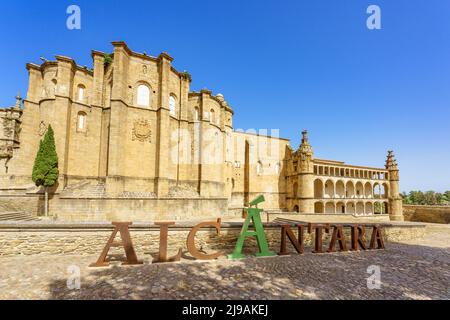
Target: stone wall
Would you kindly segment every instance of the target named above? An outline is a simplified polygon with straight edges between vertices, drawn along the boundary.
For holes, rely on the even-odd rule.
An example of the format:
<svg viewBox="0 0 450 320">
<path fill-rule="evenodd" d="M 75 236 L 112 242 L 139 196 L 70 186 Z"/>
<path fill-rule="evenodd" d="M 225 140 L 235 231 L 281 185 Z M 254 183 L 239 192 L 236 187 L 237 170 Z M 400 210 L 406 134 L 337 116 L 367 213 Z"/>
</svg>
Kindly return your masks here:
<svg viewBox="0 0 450 320">
<path fill-rule="evenodd" d="M 403 213 L 406 221 L 423 222 L 433 223 L 450 224 L 450 206 L 430 206 L 408 205 L 403 205 Z"/>
<path fill-rule="evenodd" d="M 112 227 L 108 224 L 52 224 L 34 223 L 32 224 L 0 224 L 0 256 L 54 254 L 99 255 L 111 235 Z M 197 248 L 209 253 L 213 251 L 221 250 L 226 254 L 231 253 L 235 246 L 237 238 L 242 227 L 242 223 L 222 223 L 221 234 L 217 236 L 214 229 L 203 229 L 196 235 L 196 242 Z M 149 259 L 149 255 L 155 255 L 159 250 L 159 227 L 152 224 L 135 224 L 130 230 L 133 243 L 140 259 Z M 416 224 L 383 224 L 384 238 L 388 248 L 388 243 L 424 237 L 425 226 Z M 190 255 L 187 253 L 186 244 L 187 235 L 195 223 L 180 223 L 169 229 L 168 247 L 169 254 L 175 254 L 179 247 L 183 249 L 184 257 L 189 259 Z M 279 253 L 281 231 L 280 224 L 271 223 L 264 226 L 270 249 Z M 257 250 L 256 241 L 252 238 L 248 238 L 245 245 L 244 252 L 254 254 Z M 313 237 L 305 231 L 305 251 L 310 252 Z M 350 228 L 344 228 L 349 248 L 350 246 Z M 111 253 L 123 253 L 123 248 L 112 248 Z M 330 234 L 326 234 L 324 238 L 324 246 L 328 246 Z M 370 241 L 371 228 L 367 228 L 367 241 Z M 288 248 L 291 253 L 295 252 L 288 240 Z M 293 232 L 297 234 L 296 228 L 292 226 Z"/>
<path fill-rule="evenodd" d="M 224 217 L 231 217 L 228 208 L 228 200 L 224 198 L 135 198 L 64 198 L 57 195 L 50 195 L 49 210 L 50 215 L 54 217 L 59 221 L 71 222 L 120 221 L 134 221 L 145 222 L 168 219 L 173 220 L 186 220 L 210 218 L 219 216 Z M 3 207 L 15 208 L 17 209 L 4 211 L 24 211 L 36 216 L 43 216 L 44 212 L 44 201 L 43 196 L 30 195 L 26 196 L 14 196 L 0 196 L 0 213 Z"/>
</svg>

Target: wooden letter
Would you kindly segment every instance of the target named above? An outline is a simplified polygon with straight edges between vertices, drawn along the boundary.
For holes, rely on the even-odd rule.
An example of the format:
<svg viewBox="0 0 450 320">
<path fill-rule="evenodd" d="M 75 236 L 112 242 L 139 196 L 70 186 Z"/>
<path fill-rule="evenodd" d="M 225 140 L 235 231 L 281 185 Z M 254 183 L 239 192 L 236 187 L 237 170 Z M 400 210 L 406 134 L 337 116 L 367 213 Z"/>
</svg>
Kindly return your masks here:
<svg viewBox="0 0 450 320">
<path fill-rule="evenodd" d="M 381 229 L 381 227 L 377 225 L 378 226 L 374 226 L 370 243 L 370 249 L 383 249 L 385 248 L 382 234 Z M 375 248 L 375 243 L 378 246 L 376 247 Z"/>
<path fill-rule="evenodd" d="M 303 254 L 304 252 L 304 230 L 305 226 L 303 225 L 298 225 L 298 239 L 296 239 L 294 234 L 289 225 L 282 225 L 281 236 L 281 245 L 279 255 L 288 255 L 289 253 L 287 252 L 286 243 L 286 237 L 288 237 L 291 243 L 299 254 Z"/>
<path fill-rule="evenodd" d="M 328 233 L 330 228 L 329 224 L 321 225 L 323 224 L 315 224 L 309 223 L 308 226 L 308 232 L 311 234 L 315 229 L 315 248 L 312 253 L 323 253 L 323 241 L 322 236 L 324 230 L 327 234 Z"/>
<path fill-rule="evenodd" d="M 182 253 L 182 249 L 180 248 L 178 252 L 175 256 L 168 258 L 167 256 L 168 234 L 168 229 L 170 225 L 174 225 L 176 223 L 174 222 L 157 222 L 154 224 L 160 226 L 160 237 L 159 256 L 158 260 L 154 261 L 154 263 L 158 263 L 171 262 L 180 261 Z"/>
<path fill-rule="evenodd" d="M 187 241 L 187 246 L 188 250 L 193 257 L 200 260 L 210 260 L 217 259 L 223 253 L 220 251 L 214 253 L 206 254 L 202 253 L 196 248 L 195 243 L 195 236 L 198 231 L 202 228 L 207 227 L 214 227 L 216 230 L 218 235 L 220 234 L 221 224 L 221 220 L 219 217 L 215 223 L 214 221 L 208 222 L 204 222 L 197 225 L 191 230 L 188 236 Z"/>
<path fill-rule="evenodd" d="M 113 222 L 112 224 L 115 228 L 101 254 L 96 263 L 90 265 L 90 267 L 105 267 L 109 265 L 106 258 L 111 247 L 118 247 L 122 246 L 124 248 L 126 256 L 126 261 L 121 264 L 126 265 L 133 265 L 142 264 L 142 261 L 139 261 L 136 254 L 132 243 L 131 238 L 129 231 L 129 226 L 133 224 L 130 222 Z M 117 242 L 113 242 L 118 232 L 120 233 L 121 239 L 123 241 Z"/>
<path fill-rule="evenodd" d="M 336 250 L 336 241 L 339 241 L 340 251 L 347 251 L 345 235 L 344 234 L 342 225 L 333 225 L 333 232 L 329 247 L 328 252 L 335 252 Z"/>
<path fill-rule="evenodd" d="M 355 225 L 351 225 L 351 240 L 352 246 L 351 250 L 354 251 L 358 251 L 358 244 L 364 250 L 366 250 L 366 246 L 365 227 L 363 226 Z"/>
</svg>

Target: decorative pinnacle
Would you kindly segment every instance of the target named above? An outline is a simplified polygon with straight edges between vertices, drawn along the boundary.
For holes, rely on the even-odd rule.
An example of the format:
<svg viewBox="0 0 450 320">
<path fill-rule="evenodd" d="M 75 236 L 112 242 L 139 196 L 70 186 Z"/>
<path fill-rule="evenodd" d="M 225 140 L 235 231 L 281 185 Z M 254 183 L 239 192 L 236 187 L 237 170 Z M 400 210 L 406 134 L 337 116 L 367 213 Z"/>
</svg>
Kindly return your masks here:
<svg viewBox="0 0 450 320">
<path fill-rule="evenodd" d="M 302 131 L 302 144 L 307 144 L 308 142 L 308 132 L 306 129 Z"/>
<path fill-rule="evenodd" d="M 14 98 L 16 98 L 16 102 L 15 107 L 16 109 L 20 109 L 21 104 L 21 100 L 22 100 L 20 95 L 20 91 L 19 91 L 16 97 Z"/>
<path fill-rule="evenodd" d="M 394 152 L 391 150 L 389 150 L 388 153 L 386 163 L 386 169 L 391 170 L 398 170 L 397 162 L 395 158 Z"/>
<path fill-rule="evenodd" d="M 308 132 L 307 130 L 303 130 L 302 133 L 302 142 L 299 148 L 299 152 L 308 156 L 312 156 L 313 154 L 313 150 L 311 146 L 308 141 Z"/>
</svg>

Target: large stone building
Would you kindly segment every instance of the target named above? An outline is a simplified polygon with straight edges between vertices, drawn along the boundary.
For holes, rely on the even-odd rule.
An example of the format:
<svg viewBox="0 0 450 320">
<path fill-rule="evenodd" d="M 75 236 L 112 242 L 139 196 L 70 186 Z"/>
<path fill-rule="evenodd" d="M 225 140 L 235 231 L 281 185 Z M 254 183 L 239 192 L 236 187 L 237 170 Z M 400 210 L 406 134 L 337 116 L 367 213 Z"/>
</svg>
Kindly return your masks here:
<svg viewBox="0 0 450 320">
<path fill-rule="evenodd" d="M 38 146 L 49 125 L 54 128 L 60 175 L 58 183 L 51 191 L 50 212 L 62 220 L 106 220 L 123 219 L 137 221 L 164 219 L 186 219 L 208 216 L 233 216 L 241 213 L 244 206 L 256 195 L 265 194 L 265 209 L 306 213 L 343 213 L 359 215 L 390 214 L 391 219 L 402 220 L 402 211 L 398 185 L 398 170 L 393 154 L 389 153 L 385 168 L 373 168 L 348 165 L 343 162 L 315 159 L 305 130 L 301 146 L 296 151 L 291 148 L 289 140 L 267 135 L 233 130 L 233 111 L 221 94 L 214 95 L 207 89 L 196 92 L 190 91 L 191 76 L 186 72 L 179 72 L 172 65 L 172 58 L 165 52 L 156 57 L 131 51 L 124 42 L 113 42 L 114 52 L 110 54 L 92 50 L 93 69 L 78 66 L 72 59 L 64 56 L 56 56 L 56 61 L 45 61 L 42 65 L 28 64 L 29 80 L 27 96 L 23 101 L 17 97 L 15 106 L 0 110 L 0 200 L 4 207 L 14 206 L 38 215 L 42 214 L 42 192 L 32 184 L 31 173 Z"/>
</svg>

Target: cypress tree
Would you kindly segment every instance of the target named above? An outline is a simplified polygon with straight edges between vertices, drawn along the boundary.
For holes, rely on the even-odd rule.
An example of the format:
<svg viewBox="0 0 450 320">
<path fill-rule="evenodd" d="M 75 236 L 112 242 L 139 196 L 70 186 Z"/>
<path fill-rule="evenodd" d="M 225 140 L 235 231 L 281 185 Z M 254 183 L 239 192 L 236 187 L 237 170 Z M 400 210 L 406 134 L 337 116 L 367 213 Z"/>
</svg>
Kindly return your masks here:
<svg viewBox="0 0 450 320">
<path fill-rule="evenodd" d="M 40 141 L 39 149 L 36 156 L 33 169 L 32 175 L 32 179 L 36 186 L 44 186 L 45 190 L 45 215 L 48 216 L 48 188 L 54 186 L 57 181 L 59 173 L 58 166 L 58 157 L 56 151 L 54 136 L 54 132 L 50 124 L 43 140 Z"/>
</svg>

